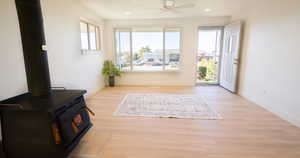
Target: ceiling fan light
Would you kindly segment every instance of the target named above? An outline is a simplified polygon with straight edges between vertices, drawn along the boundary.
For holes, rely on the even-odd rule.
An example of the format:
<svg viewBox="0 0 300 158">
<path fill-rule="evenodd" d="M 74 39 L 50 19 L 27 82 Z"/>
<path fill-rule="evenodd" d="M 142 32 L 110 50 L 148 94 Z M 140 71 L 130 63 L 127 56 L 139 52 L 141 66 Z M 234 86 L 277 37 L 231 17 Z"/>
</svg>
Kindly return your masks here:
<svg viewBox="0 0 300 158">
<path fill-rule="evenodd" d="M 171 7 L 175 7 L 175 1 L 173 0 L 165 0 L 165 6 L 169 8 Z"/>
</svg>

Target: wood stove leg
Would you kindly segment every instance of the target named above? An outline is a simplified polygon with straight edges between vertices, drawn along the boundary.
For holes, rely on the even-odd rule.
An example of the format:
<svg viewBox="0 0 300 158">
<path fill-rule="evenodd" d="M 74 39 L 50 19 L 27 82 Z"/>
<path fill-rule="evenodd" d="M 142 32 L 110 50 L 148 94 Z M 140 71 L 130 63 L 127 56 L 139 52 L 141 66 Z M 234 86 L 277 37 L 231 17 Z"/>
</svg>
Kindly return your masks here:
<svg viewBox="0 0 300 158">
<path fill-rule="evenodd" d="M 6 157 L 3 150 L 2 141 L 0 141 L 0 157 L 2 158 L 6 158 Z"/>
<path fill-rule="evenodd" d="M 6 158 L 5 154 L 4 153 L 4 149 L 2 143 L 3 143 L 2 140 L 2 130 L 1 126 L 2 128 L 1 124 L 2 120 L 0 115 L 0 158 Z"/>
</svg>

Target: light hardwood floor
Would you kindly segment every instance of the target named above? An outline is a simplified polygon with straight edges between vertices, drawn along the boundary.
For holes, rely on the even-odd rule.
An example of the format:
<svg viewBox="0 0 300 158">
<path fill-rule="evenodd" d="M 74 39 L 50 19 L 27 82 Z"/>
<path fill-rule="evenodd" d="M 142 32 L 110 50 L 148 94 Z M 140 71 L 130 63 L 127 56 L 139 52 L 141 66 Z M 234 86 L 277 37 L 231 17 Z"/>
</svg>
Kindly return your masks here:
<svg viewBox="0 0 300 158">
<path fill-rule="evenodd" d="M 88 100 L 89 107 L 97 114 L 92 119 L 94 126 L 73 153 L 71 157 L 88 158 L 201 158 L 300 158 L 300 129 L 295 127 L 271 113 L 239 96 L 230 93 L 219 87 L 206 86 L 202 87 L 124 87 L 106 88 L 93 97 Z M 203 96 L 206 102 L 222 115 L 223 120 L 203 120 L 181 119 L 121 117 L 114 117 L 113 114 L 117 106 L 125 95 L 132 92 L 136 93 L 161 92 L 166 93 L 189 94 L 195 94 Z"/>
</svg>

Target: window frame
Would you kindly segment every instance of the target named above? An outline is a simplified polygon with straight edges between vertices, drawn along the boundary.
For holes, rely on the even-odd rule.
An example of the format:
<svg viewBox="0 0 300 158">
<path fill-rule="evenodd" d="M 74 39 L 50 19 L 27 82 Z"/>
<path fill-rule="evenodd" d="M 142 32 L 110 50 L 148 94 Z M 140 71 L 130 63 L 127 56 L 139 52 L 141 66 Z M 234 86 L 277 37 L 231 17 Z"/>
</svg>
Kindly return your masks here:
<svg viewBox="0 0 300 158">
<path fill-rule="evenodd" d="M 82 42 L 81 44 L 81 50 L 84 51 L 101 51 L 102 49 L 102 39 L 101 34 L 102 36 L 101 28 L 102 27 L 98 25 L 87 21 L 85 20 L 80 20 L 80 26 L 82 22 L 83 23 L 86 25 L 87 33 L 88 49 L 83 49 L 82 46 Z M 91 49 L 91 40 L 90 35 L 91 29 L 90 31 L 90 26 L 94 27 L 95 28 L 94 32 L 95 30 L 95 43 L 96 49 Z M 81 27 L 80 29 L 80 34 L 81 32 Z M 81 40 L 79 41 L 83 42 Z M 81 37 L 79 38 L 81 39 Z"/>
<path fill-rule="evenodd" d="M 113 34 L 114 38 L 114 48 L 115 54 L 114 52 L 115 57 L 114 60 L 118 66 L 118 62 L 117 43 L 116 32 L 118 32 L 118 30 L 125 30 L 129 32 L 130 36 L 130 70 L 124 70 L 122 71 L 129 72 L 179 72 L 181 69 L 182 54 L 182 50 L 183 40 L 182 41 L 183 34 L 182 27 L 178 27 L 174 26 L 168 27 L 160 27 L 162 28 L 163 36 L 163 63 L 162 70 L 134 70 L 133 67 L 133 46 L 132 31 L 134 27 L 120 27 L 114 28 Z M 176 70 L 169 70 L 164 67 L 166 67 L 165 63 L 166 63 L 166 40 L 165 34 L 167 29 L 178 29 L 179 31 L 180 36 L 179 47 L 179 57 L 180 55 L 178 67 Z M 143 28 L 152 28 L 157 26 L 147 26 Z M 144 26 L 136 26 L 138 27 L 142 27 Z"/>
</svg>

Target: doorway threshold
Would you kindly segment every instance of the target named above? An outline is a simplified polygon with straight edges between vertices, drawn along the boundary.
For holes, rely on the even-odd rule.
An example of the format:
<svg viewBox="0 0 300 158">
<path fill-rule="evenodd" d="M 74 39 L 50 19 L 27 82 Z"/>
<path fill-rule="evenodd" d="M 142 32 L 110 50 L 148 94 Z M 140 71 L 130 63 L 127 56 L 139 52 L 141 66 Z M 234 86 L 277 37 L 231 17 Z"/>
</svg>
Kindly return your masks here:
<svg viewBox="0 0 300 158">
<path fill-rule="evenodd" d="M 219 82 L 198 82 L 197 81 L 196 86 L 219 86 L 220 85 Z"/>
</svg>

